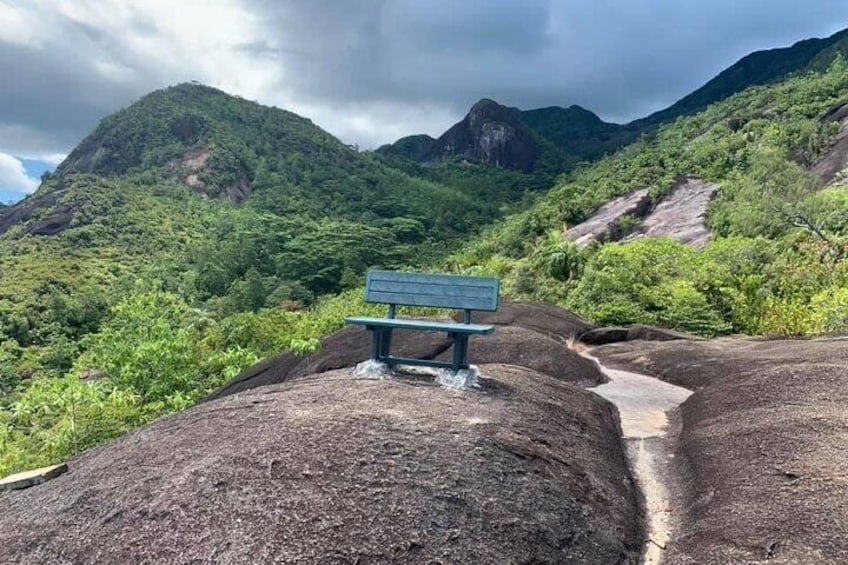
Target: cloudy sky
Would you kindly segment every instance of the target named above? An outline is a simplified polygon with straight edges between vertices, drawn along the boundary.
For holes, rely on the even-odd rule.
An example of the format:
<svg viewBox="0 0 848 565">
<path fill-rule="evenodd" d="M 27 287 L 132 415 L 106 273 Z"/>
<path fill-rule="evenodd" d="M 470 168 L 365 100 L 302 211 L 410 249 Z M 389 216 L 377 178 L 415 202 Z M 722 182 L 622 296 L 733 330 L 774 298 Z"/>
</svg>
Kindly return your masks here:
<svg viewBox="0 0 848 565">
<path fill-rule="evenodd" d="M 369 149 L 412 133 L 439 134 L 464 115 L 469 106 L 483 95 L 524 109 L 552 105 L 582 104 L 610 121 L 629 121 L 671 104 L 752 50 L 788 45 L 802 38 L 827 36 L 848 26 L 848 2 L 841 0 L 434 0 L 0 0 L 0 196 L 32 192 L 42 171 L 51 169 L 104 115 L 129 104 L 150 90 L 193 79 L 262 103 L 282 107 L 304 115 L 348 143 Z"/>
</svg>

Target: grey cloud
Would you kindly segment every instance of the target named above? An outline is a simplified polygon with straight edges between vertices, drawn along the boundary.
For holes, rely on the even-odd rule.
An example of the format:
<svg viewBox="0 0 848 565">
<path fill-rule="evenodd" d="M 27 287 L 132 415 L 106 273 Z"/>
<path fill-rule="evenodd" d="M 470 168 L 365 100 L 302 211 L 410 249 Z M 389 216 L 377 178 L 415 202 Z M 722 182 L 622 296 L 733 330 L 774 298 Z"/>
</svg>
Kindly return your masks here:
<svg viewBox="0 0 848 565">
<path fill-rule="evenodd" d="M 279 42 L 300 48 L 300 53 L 281 56 L 288 83 L 300 98 L 341 106 L 388 100 L 407 104 L 438 103 L 459 114 L 482 95 L 523 108 L 578 103 L 616 121 L 635 119 L 676 101 L 752 50 L 788 45 L 806 37 L 828 35 L 848 25 L 848 3 L 822 0 L 813 5 L 792 0 L 766 1 L 657 2 L 653 0 L 573 1 L 471 2 L 401 0 L 358 4 L 338 2 L 290 2 L 278 7 L 266 2 L 255 5 L 272 14 Z"/>
<path fill-rule="evenodd" d="M 524 108 L 578 103 L 617 122 L 633 119 L 670 104 L 752 50 L 788 45 L 802 38 L 828 35 L 848 25 L 848 2 L 823 0 L 800 3 L 795 0 L 728 0 L 659 2 L 655 0 L 465 0 L 364 0 L 356 2 L 333 0 L 241 0 L 243 8 L 264 24 L 259 35 L 232 48 L 279 71 L 261 102 L 321 110 L 320 123 L 349 142 L 369 146 L 391 141 L 403 128 L 391 121 L 394 108 L 410 124 L 406 134 L 418 133 L 431 115 L 461 117 L 472 103 L 483 96 Z M 128 48 L 125 34 L 156 38 L 159 25 L 133 3 L 136 14 L 126 34 L 106 32 L 89 24 L 54 16 L 43 23 L 51 30 L 51 43 L 41 47 L 0 44 L 0 134 L 14 131 L 19 138 L 0 137 L 0 152 L 46 143 L 41 152 L 66 152 L 104 116 L 156 87 L 198 78 L 194 64 L 176 68 Z M 95 63 L 105 60 L 129 71 L 123 80 L 108 80 Z M 361 116 L 369 129 L 355 129 L 355 116 Z M 206 75 L 214 85 L 228 77 Z M 437 135 L 442 123 L 426 131 Z"/>
<path fill-rule="evenodd" d="M 0 139 L 0 150 L 17 154 L 66 152 L 97 124 L 101 118 L 143 94 L 150 83 L 144 80 L 143 70 L 132 60 L 122 61 L 120 42 L 110 35 L 84 23 L 56 17 L 52 22 L 44 22 L 63 42 L 29 46 L 0 42 L 0 76 L 4 76 L 3 85 L 0 89 L 0 131 L 17 133 Z M 133 76 L 130 80 L 119 82 L 107 79 L 96 68 L 97 61 L 108 61 L 127 68 Z"/>
</svg>

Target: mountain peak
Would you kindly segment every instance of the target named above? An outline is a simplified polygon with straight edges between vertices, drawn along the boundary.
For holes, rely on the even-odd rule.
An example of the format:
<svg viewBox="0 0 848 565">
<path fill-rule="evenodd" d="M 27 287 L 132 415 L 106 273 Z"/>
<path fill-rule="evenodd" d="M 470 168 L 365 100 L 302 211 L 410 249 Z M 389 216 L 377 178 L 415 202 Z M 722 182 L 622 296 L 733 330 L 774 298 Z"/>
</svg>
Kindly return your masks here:
<svg viewBox="0 0 848 565">
<path fill-rule="evenodd" d="M 196 82 L 179 84 L 149 93 L 131 105 L 103 119 L 95 130 L 78 145 L 55 171 L 57 177 L 80 173 L 114 176 L 150 170 L 170 180 L 183 183 L 196 192 L 215 197 L 225 196 L 235 203 L 244 200 L 251 192 L 253 164 L 257 154 L 271 148 L 282 152 L 328 144 L 341 151 L 345 149 L 340 142 L 304 118 L 283 110 L 263 106 Z M 254 142 L 259 138 L 269 138 L 261 147 Z"/>
<path fill-rule="evenodd" d="M 473 105 L 466 116 L 434 142 L 424 160 L 434 162 L 449 160 L 458 156 L 463 156 L 477 162 L 528 172 L 532 170 L 536 159 L 541 155 L 541 150 L 532 132 L 521 120 L 521 112 L 515 108 L 507 107 L 487 98 L 483 98 Z"/>
</svg>

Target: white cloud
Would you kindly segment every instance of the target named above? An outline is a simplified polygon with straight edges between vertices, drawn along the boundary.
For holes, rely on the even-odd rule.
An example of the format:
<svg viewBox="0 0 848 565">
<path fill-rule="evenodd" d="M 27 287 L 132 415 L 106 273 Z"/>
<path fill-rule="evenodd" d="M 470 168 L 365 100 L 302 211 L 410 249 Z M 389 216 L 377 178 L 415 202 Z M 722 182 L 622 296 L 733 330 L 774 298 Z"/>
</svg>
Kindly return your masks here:
<svg viewBox="0 0 848 565">
<path fill-rule="evenodd" d="M 25 11 L 25 9 L 12 5 L 7 2 L 0 0 L 0 20 L 3 24 L 0 28 L 0 41 L 28 45 L 33 43 L 37 36 L 38 22 L 33 13 Z"/>
<path fill-rule="evenodd" d="M 33 178 L 28 175 L 21 161 L 13 156 L 4 153 L 0 153 L 0 188 L 21 192 L 29 194 L 35 191 L 39 184 L 39 180 Z"/>
<path fill-rule="evenodd" d="M 269 102 L 306 117 L 344 142 L 358 145 L 361 150 L 372 149 L 411 134 L 428 134 L 437 138 L 460 118 L 456 112 L 436 104 L 417 104 L 382 101 L 370 103 L 338 103 L 333 105 L 292 100 L 285 101 L 269 100 Z"/>
<path fill-rule="evenodd" d="M 24 158 L 42 162 L 50 165 L 54 167 L 58 166 L 67 156 L 67 154 L 61 153 L 50 153 L 48 154 L 37 154 L 32 156 L 28 155 L 24 156 Z"/>
</svg>

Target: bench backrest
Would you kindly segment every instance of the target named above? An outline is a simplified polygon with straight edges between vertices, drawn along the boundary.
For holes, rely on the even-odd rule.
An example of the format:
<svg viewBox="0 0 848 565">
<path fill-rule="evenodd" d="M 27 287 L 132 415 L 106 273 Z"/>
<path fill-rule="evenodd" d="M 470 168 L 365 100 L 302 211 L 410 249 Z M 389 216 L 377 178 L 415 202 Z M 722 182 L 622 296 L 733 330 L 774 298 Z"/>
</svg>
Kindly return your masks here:
<svg viewBox="0 0 848 565">
<path fill-rule="evenodd" d="M 394 316 L 394 305 L 433 307 L 462 310 L 466 310 L 466 323 L 469 319 L 470 311 L 497 311 L 499 296 L 499 279 L 490 277 L 467 276 L 370 270 L 368 271 L 365 298 L 367 302 L 386 304 L 390 305 L 390 317 Z"/>
</svg>

